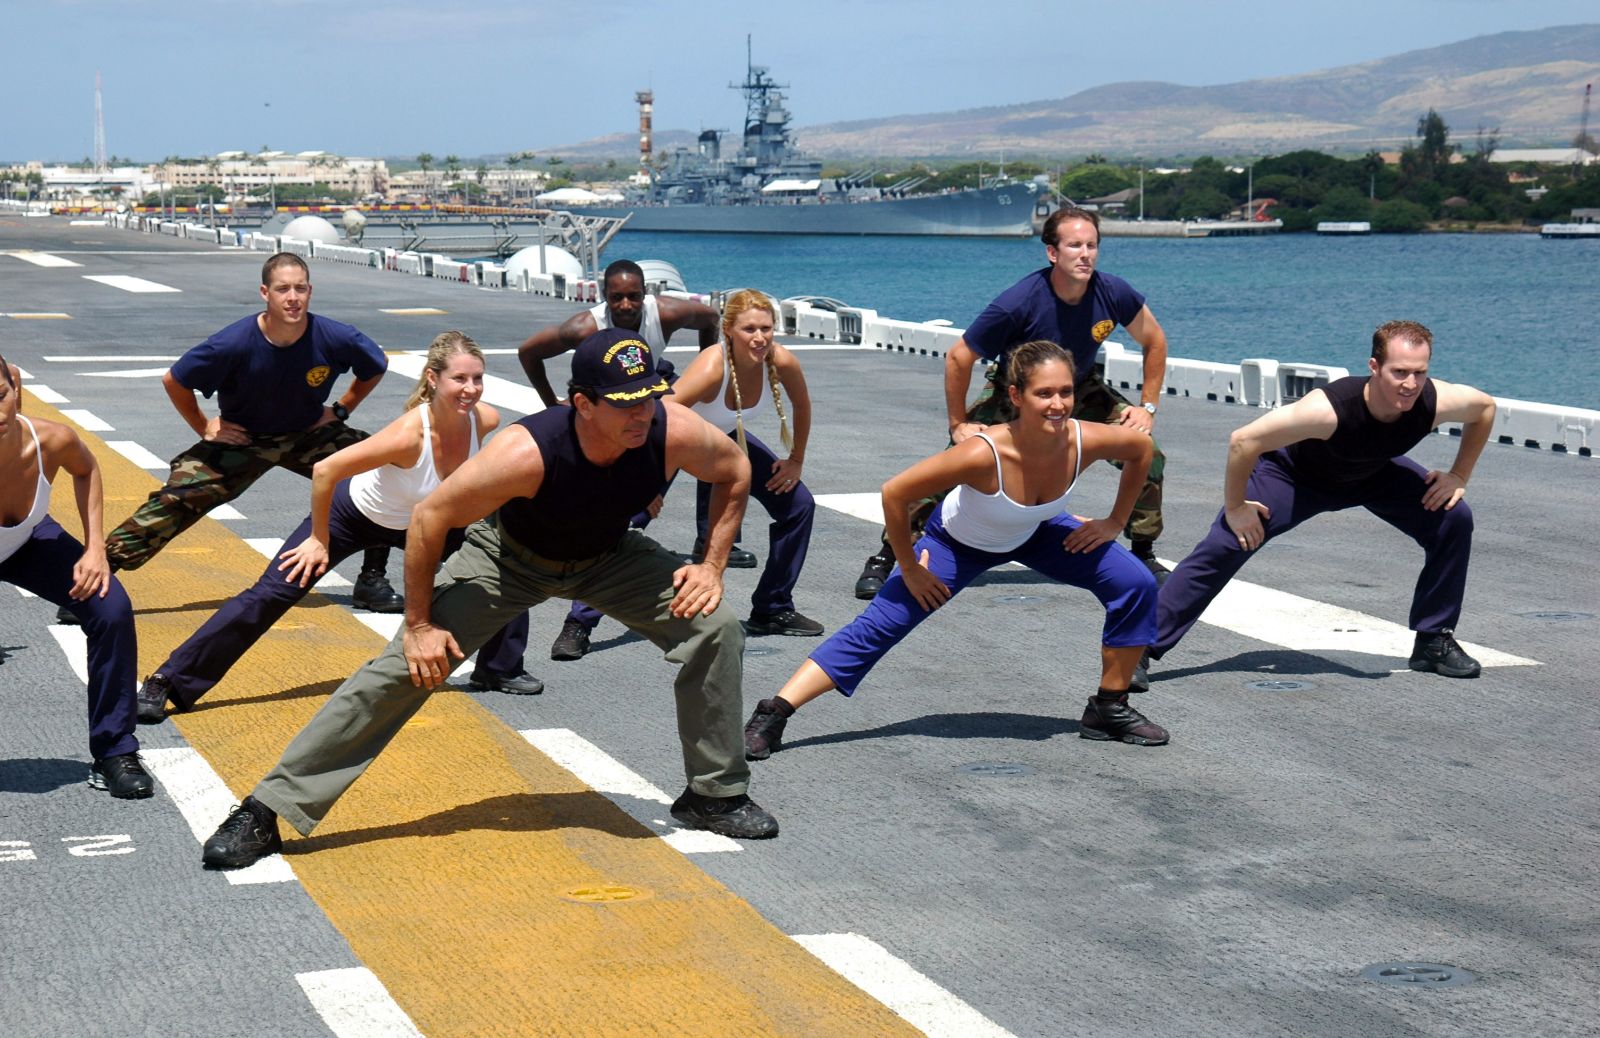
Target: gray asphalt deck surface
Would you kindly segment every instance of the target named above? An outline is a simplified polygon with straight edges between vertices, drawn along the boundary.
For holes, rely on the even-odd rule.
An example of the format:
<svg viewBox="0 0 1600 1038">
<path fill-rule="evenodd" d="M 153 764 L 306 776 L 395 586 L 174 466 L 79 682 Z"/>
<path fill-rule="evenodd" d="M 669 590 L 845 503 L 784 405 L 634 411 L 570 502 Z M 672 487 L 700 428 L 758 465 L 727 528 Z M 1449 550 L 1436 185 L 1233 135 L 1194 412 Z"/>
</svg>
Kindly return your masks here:
<svg viewBox="0 0 1600 1038">
<path fill-rule="evenodd" d="M 1287 649 L 1203 623 L 1157 667 L 1154 689 L 1135 703 L 1174 733 L 1171 745 L 1154 749 L 1076 739 L 1078 717 L 1096 682 L 1101 611 L 1088 593 L 1000 570 L 953 601 L 888 657 L 854 699 L 823 698 L 791 721 L 786 749 L 757 767 L 753 795 L 783 822 L 779 840 L 695 860 L 788 934 L 862 933 L 1015 1035 L 1587 1035 L 1600 1019 L 1600 835 L 1595 640 L 1600 601 L 1591 535 L 1600 462 L 1491 444 L 1469 491 L 1478 526 L 1461 638 L 1540 661 L 1462 682 L 1406 671 L 1404 658 Z M 0 890 L 8 949 L 0 961 L 5 1034 L 326 1034 L 292 978 L 298 973 L 359 964 L 298 883 L 235 887 L 199 867 L 197 842 L 166 796 L 129 804 L 87 790 L 82 688 L 47 630 L 54 609 L 0 588 Z M 102 378 L 94 371 L 166 368 L 168 360 L 103 363 L 45 359 L 114 355 L 172 357 L 257 306 L 260 255 L 129 232 L 0 217 L 0 250 L 42 249 L 84 265 L 51 270 L 0 254 L 0 311 L 67 311 L 71 321 L 0 320 L 0 353 L 55 390 L 163 458 L 193 442 L 154 378 Z M 648 645 L 607 620 L 584 662 L 552 663 L 545 656 L 564 614 L 553 604 L 535 611 L 528 666 L 549 685 L 540 698 L 485 695 L 480 701 L 514 728 L 571 728 L 666 791 L 682 786 L 669 691 L 671 667 Z M 805 479 L 816 494 L 874 492 L 885 477 L 943 445 L 940 360 L 874 351 L 802 354 L 816 414 Z M 314 310 L 356 324 L 390 350 L 423 348 L 437 332 L 459 326 L 486 348 L 510 347 L 575 304 L 316 262 Z M 1261 552 L 1241 579 L 1404 624 L 1421 551 L 1375 517 L 1358 511 L 1318 519 Z M 1180 559 L 1216 515 L 1226 434 L 1257 414 L 1242 407 L 1169 398 L 1156 431 L 1169 457 L 1162 557 Z M 861 609 L 849 591 L 877 536 L 874 524 L 822 508 L 796 600 L 833 632 Z M 307 483 L 276 471 L 238 500 L 240 536 L 282 538 L 306 512 Z M 768 637 L 749 641 L 745 698 L 771 696 L 816 641 Z M 1464 988 L 1387 987 L 1358 978 L 1363 966 L 1392 959 L 1450 963 L 1479 975 Z M 692 541 L 693 495 L 679 486 L 650 534 L 680 550 Z M 411 380 L 392 374 L 352 423 L 375 430 L 398 412 Z M 82 279 L 100 273 L 132 274 L 182 289 L 182 294 L 134 295 Z M 1103 515 L 1116 475 L 1102 466 L 1073 510 Z M 77 856 L 71 837 L 123 834 L 128 854 Z M 1425 466 L 1447 468 L 1457 441 L 1435 436 L 1412 453 Z M 729 571 L 728 595 L 743 614 L 757 573 Z M 139 729 L 146 748 L 182 745 L 171 724 Z M 522 383 L 514 356 L 494 355 L 489 374 Z M 758 507 L 743 544 L 766 558 Z M 1265 677 L 1305 682 L 1296 692 L 1250 689 Z M 387 316 L 381 307 L 448 309 L 447 316 Z M 1360 365 L 1367 329 L 1351 329 L 1351 368 Z M 1539 611 L 1588 614 L 1563 621 L 1527 617 Z M 771 411 L 756 431 L 777 443 Z M 976 763 L 1025 765 L 975 774 Z M 1451 377 L 1444 348 L 1434 373 Z"/>
</svg>

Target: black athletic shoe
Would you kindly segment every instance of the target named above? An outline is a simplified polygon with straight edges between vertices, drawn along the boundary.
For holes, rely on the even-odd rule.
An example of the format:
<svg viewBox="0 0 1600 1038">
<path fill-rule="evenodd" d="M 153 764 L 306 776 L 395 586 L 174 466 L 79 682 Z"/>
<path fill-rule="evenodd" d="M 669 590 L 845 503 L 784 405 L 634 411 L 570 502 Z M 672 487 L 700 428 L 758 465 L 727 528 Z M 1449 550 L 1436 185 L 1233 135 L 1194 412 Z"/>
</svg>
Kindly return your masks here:
<svg viewBox="0 0 1600 1038">
<path fill-rule="evenodd" d="M 778 836 L 778 822 L 773 816 L 743 794 L 720 798 L 701 795 L 687 788 L 669 809 L 672 817 L 686 828 L 709 831 L 737 839 L 765 839 Z"/>
<path fill-rule="evenodd" d="M 1150 656 L 1147 648 L 1139 660 L 1131 678 L 1128 692 L 1133 693 L 1143 693 L 1148 692 L 1150 683 L 1148 667 L 1150 662 Z"/>
<path fill-rule="evenodd" d="M 66 606 L 62 606 L 58 608 L 56 615 L 56 624 L 64 626 L 81 626 L 80 622 L 76 615 Z"/>
<path fill-rule="evenodd" d="M 352 602 L 355 607 L 382 614 L 396 614 L 404 611 L 404 597 L 392 587 L 384 571 L 379 569 L 362 569 L 352 591 Z"/>
<path fill-rule="evenodd" d="M 1159 587 L 1164 584 L 1170 572 L 1154 555 L 1153 541 L 1130 541 L 1130 549 L 1136 558 L 1143 563 L 1155 578 Z"/>
<path fill-rule="evenodd" d="M 1420 632 L 1416 634 L 1413 651 L 1409 663 L 1411 670 L 1422 672 L 1434 672 L 1451 678 L 1477 678 L 1482 670 L 1479 662 L 1467 655 L 1454 638 L 1451 629 L 1432 634 Z"/>
<path fill-rule="evenodd" d="M 161 673 L 152 673 L 137 691 L 137 721 L 142 724 L 159 724 L 166 719 L 166 706 L 173 690 L 170 682 Z"/>
<path fill-rule="evenodd" d="M 1128 692 L 1122 692 L 1110 698 L 1090 697 L 1080 723 L 1080 737 L 1098 741 L 1118 740 L 1139 746 L 1157 746 L 1166 744 L 1169 740 L 1168 732 L 1128 704 Z"/>
<path fill-rule="evenodd" d="M 539 679 L 523 671 L 510 675 L 501 675 L 486 671 L 475 669 L 470 675 L 469 686 L 474 692 L 497 691 L 508 694 L 519 695 L 540 695 L 544 689 L 544 683 Z"/>
<path fill-rule="evenodd" d="M 202 860 L 204 865 L 214 868 L 243 868 L 262 858 L 282 851 L 282 841 L 278 831 L 276 813 L 251 796 L 247 796 L 242 803 L 233 808 L 227 818 L 203 845 Z"/>
<path fill-rule="evenodd" d="M 735 544 L 730 550 L 726 567 L 730 569 L 752 569 L 757 567 L 758 561 L 755 554 Z M 704 543 L 697 541 L 693 547 L 691 558 L 694 563 L 704 562 Z"/>
<path fill-rule="evenodd" d="M 96 761 L 92 765 L 88 783 L 91 788 L 109 792 L 112 797 L 122 799 L 141 799 L 153 796 L 153 779 L 144 769 L 137 753 L 132 752 Z"/>
<path fill-rule="evenodd" d="M 824 632 L 824 626 L 791 608 L 770 614 L 753 612 L 744 624 L 746 633 L 752 635 L 819 636 Z"/>
<path fill-rule="evenodd" d="M 560 633 L 552 644 L 550 651 L 550 658 L 555 661 L 574 661 L 582 659 L 590 649 L 590 631 L 580 622 L 568 618 L 564 623 Z"/>
<path fill-rule="evenodd" d="M 788 720 L 795 710 L 778 697 L 760 700 L 744 728 L 745 756 L 747 760 L 764 760 L 781 748 L 783 734 Z"/>
<path fill-rule="evenodd" d="M 855 585 L 854 592 L 855 597 L 860 600 L 872 600 L 881 589 L 894 565 L 894 559 L 886 548 L 868 557 Z"/>
</svg>

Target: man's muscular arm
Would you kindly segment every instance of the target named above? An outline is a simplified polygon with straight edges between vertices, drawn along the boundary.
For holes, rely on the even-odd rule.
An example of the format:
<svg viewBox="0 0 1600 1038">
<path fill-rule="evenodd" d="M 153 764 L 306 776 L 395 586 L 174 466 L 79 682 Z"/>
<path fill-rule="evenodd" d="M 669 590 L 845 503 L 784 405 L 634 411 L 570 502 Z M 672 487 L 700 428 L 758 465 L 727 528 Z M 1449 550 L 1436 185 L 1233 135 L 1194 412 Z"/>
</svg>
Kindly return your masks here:
<svg viewBox="0 0 1600 1038">
<path fill-rule="evenodd" d="M 560 401 L 548 379 L 544 362 L 573 349 L 597 330 L 593 316 L 585 311 L 573 316 L 560 325 L 547 327 L 537 332 L 518 347 L 518 359 L 530 383 L 547 407 L 556 406 Z"/>
</svg>

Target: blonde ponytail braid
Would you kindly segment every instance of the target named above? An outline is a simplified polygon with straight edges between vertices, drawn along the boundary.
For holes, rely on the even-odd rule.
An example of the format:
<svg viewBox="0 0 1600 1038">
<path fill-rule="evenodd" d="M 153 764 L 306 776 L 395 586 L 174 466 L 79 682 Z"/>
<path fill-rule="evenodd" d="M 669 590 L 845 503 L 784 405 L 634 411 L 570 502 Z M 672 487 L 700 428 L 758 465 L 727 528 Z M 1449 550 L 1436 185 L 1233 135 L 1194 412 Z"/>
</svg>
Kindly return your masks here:
<svg viewBox="0 0 1600 1038">
<path fill-rule="evenodd" d="M 735 363 L 731 339 L 724 339 L 724 351 L 727 373 L 733 389 L 735 408 L 737 441 L 742 452 L 748 453 L 748 446 L 742 416 L 742 400 Z"/>
<path fill-rule="evenodd" d="M 793 438 L 789 428 L 787 417 L 782 397 L 780 380 L 773 353 L 776 347 L 776 342 L 769 346 L 766 362 L 767 371 L 774 407 L 780 422 L 780 436 L 785 449 L 792 453 L 793 449 Z"/>
</svg>

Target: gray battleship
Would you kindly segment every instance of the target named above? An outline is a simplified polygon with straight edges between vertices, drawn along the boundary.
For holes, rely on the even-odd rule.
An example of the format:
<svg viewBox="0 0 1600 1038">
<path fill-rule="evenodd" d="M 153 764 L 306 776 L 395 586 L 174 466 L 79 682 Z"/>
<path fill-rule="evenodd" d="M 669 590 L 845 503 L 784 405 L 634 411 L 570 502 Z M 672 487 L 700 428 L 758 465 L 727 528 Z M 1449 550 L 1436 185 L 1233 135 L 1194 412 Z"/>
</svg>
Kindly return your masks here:
<svg viewBox="0 0 1600 1038">
<path fill-rule="evenodd" d="M 709 129 L 700 133 L 696 149 L 678 148 L 669 154 L 662 169 L 651 171 L 651 183 L 621 206 L 584 207 L 585 214 L 608 216 L 632 215 L 627 228 L 640 231 L 840 235 L 938 235 L 1026 237 L 1034 233 L 1035 219 L 1048 213 L 1050 193 L 1046 185 L 996 176 L 977 188 L 926 194 L 911 194 L 928 179 L 914 175 L 885 187 L 873 186 L 871 173 L 824 178 L 820 159 L 796 150 L 782 84 L 774 82 L 767 68 L 748 61 L 744 83 L 729 85 L 745 95 L 746 113 L 741 147 L 731 158 L 723 158 L 723 130 Z M 640 92 L 642 149 L 648 167 L 651 94 Z"/>
</svg>

